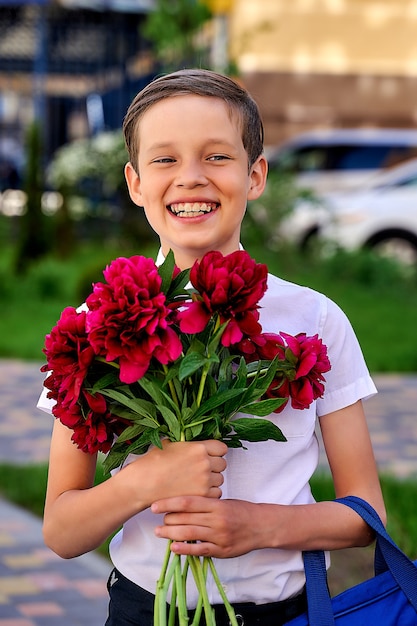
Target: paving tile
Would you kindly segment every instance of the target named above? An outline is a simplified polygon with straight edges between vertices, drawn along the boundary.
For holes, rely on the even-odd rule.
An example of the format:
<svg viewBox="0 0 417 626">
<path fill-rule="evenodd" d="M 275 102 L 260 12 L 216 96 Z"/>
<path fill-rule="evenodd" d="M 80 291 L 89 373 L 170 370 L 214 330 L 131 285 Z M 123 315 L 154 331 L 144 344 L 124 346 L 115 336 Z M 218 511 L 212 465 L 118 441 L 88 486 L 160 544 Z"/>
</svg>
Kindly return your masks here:
<svg viewBox="0 0 417 626">
<path fill-rule="evenodd" d="M 38 626 L 32 620 L 16 618 L 5 618 L 3 619 L 0 615 L 0 626 Z"/>
<path fill-rule="evenodd" d="M 17 607 L 20 612 L 28 617 L 35 617 L 51 615 L 58 615 L 63 616 L 64 612 L 62 608 L 57 603 L 51 602 L 35 602 L 29 603 L 18 604 Z"/>
</svg>

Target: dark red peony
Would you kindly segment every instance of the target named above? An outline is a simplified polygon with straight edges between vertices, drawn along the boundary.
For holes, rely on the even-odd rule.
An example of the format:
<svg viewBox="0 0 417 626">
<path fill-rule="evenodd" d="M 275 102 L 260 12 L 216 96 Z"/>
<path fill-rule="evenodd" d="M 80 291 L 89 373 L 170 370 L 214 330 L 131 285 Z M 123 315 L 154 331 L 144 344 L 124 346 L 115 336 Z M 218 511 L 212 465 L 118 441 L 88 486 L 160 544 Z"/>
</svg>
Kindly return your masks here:
<svg viewBox="0 0 417 626">
<path fill-rule="evenodd" d="M 85 417 L 72 427 L 74 431 L 72 437 L 73 442 L 83 451 L 87 453 L 94 454 L 99 451 L 106 453 L 109 451 L 114 441 L 115 432 L 120 432 L 121 428 L 117 428 L 117 419 L 108 410 L 104 397 L 100 394 L 93 395 L 87 392 L 83 392 L 86 406 L 86 413 Z"/>
<path fill-rule="evenodd" d="M 259 322 L 258 304 L 267 289 L 267 265 L 256 263 L 246 251 L 236 251 L 224 257 L 220 252 L 210 252 L 204 255 L 201 262 L 195 262 L 191 269 L 190 276 L 191 283 L 198 293 L 179 315 L 179 322 L 181 331 L 187 333 L 198 333 L 203 331 L 213 314 L 218 314 L 221 323 L 229 321 L 222 338 L 222 345 L 227 346 L 238 343 L 244 337 L 258 334 L 262 331 Z"/>
<path fill-rule="evenodd" d="M 66 406 L 73 406 L 79 398 L 82 385 L 88 369 L 95 357 L 94 351 L 88 340 L 85 327 L 86 321 L 86 311 L 78 311 L 72 307 L 67 307 L 63 311 L 57 324 L 46 337 L 44 352 L 47 359 L 47 364 L 41 367 L 41 371 L 45 372 L 51 370 L 52 372 L 45 381 L 45 385 L 50 391 L 47 396 L 56 400 L 56 394 L 59 393 Z"/>
<path fill-rule="evenodd" d="M 309 407 L 312 402 L 323 395 L 325 378 L 323 374 L 330 370 L 330 364 L 327 354 L 327 348 L 317 335 L 309 337 L 304 332 L 293 336 L 282 332 L 279 334 L 265 333 L 242 340 L 237 346 L 247 362 L 259 360 L 271 360 L 277 357 L 282 361 L 277 374 L 265 395 L 269 398 L 287 398 L 286 402 L 275 410 L 276 414 L 283 410 L 290 399 L 292 407 L 296 409 L 304 409 Z"/>
<path fill-rule="evenodd" d="M 118 361 L 120 368 L 120 381 L 130 384 L 142 377 L 148 369 L 152 358 L 157 359 L 162 365 L 176 360 L 182 352 L 182 345 L 180 339 L 171 327 L 170 313 L 171 309 L 167 306 L 165 294 L 161 290 L 162 281 L 157 267 L 152 259 L 140 256 L 135 256 L 128 258 L 118 258 L 109 265 L 103 273 L 107 283 L 95 283 L 92 294 L 86 300 L 89 310 L 87 314 L 86 325 L 90 343 L 96 354 L 102 356 L 108 361 Z"/>
</svg>

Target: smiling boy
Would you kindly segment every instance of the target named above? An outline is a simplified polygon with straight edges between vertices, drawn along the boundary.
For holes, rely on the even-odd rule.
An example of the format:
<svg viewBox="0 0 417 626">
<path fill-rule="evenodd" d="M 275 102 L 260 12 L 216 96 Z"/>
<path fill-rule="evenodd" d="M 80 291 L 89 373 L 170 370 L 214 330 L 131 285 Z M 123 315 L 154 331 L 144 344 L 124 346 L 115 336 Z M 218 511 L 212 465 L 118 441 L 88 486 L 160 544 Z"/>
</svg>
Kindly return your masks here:
<svg viewBox="0 0 417 626">
<path fill-rule="evenodd" d="M 384 518 L 384 507 L 361 399 L 376 392 L 351 326 L 340 309 L 323 295 L 270 275 L 260 314 L 264 331 L 319 334 L 327 346 L 332 368 L 327 377 L 325 395 L 302 412 L 288 405 L 281 414 L 269 415 L 289 439 L 285 445 L 268 442 L 249 444 L 247 451 L 228 450 L 219 441 L 170 443 L 136 458 L 100 486 L 93 486 L 96 459 L 73 447 L 70 431 L 57 421 L 53 431 L 44 528 L 46 544 L 66 558 L 92 550 L 123 524 L 123 529 L 113 538 L 110 551 L 115 568 L 109 583 L 111 602 L 106 626 L 152 625 L 153 595 L 165 548 L 164 538 L 172 539 L 173 552 L 217 557 L 216 566 L 229 597 L 246 624 L 280 625 L 305 610 L 304 577 L 301 551 L 309 549 L 329 550 L 370 543 L 373 537 L 365 523 L 349 508 L 334 502 L 315 502 L 308 483 L 318 463 L 318 443 L 314 433 L 318 416 L 335 485 L 336 496 L 357 495 L 367 499 Z M 137 95 L 127 113 L 123 127 L 130 160 L 124 171 L 132 201 L 144 210 L 161 243 L 160 259 L 172 249 L 178 266 L 186 269 L 212 249 L 227 254 L 239 249 L 241 224 L 248 200 L 259 198 L 266 183 L 267 165 L 262 149 L 263 129 L 257 106 L 248 93 L 231 79 L 206 70 L 184 70 L 156 79 Z M 228 624 L 217 589 L 208 587 L 218 624 Z M 191 590 L 189 608 L 195 608 L 196 597 Z M 44 398 L 39 406 L 49 408 Z"/>
</svg>

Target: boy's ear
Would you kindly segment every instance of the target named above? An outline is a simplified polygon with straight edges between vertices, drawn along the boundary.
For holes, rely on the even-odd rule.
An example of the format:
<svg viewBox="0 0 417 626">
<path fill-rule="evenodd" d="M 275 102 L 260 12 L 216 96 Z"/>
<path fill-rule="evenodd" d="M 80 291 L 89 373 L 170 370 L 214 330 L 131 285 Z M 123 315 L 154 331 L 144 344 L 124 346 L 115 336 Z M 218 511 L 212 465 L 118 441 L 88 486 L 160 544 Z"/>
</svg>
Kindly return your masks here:
<svg viewBox="0 0 417 626">
<path fill-rule="evenodd" d="M 139 206 L 143 206 L 142 200 L 142 196 L 140 188 L 140 179 L 130 161 L 125 165 L 124 172 L 130 197 L 135 204 Z"/>
<path fill-rule="evenodd" d="M 250 172 L 250 184 L 248 192 L 248 200 L 255 200 L 260 197 L 264 190 L 266 184 L 268 169 L 268 164 L 266 158 L 262 153 L 258 158 L 253 165 Z"/>
</svg>

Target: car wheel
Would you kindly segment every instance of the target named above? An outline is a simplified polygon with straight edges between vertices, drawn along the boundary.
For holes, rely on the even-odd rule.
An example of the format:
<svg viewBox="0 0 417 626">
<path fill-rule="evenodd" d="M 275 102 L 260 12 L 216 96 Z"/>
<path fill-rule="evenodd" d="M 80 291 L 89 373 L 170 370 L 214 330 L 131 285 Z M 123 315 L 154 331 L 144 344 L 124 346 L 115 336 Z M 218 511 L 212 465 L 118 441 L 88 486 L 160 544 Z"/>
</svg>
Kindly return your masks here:
<svg viewBox="0 0 417 626">
<path fill-rule="evenodd" d="M 417 242 L 408 237 L 391 235 L 374 242 L 370 242 L 369 245 L 375 252 L 385 257 L 390 258 L 407 265 L 412 265 L 417 263 Z"/>
</svg>

